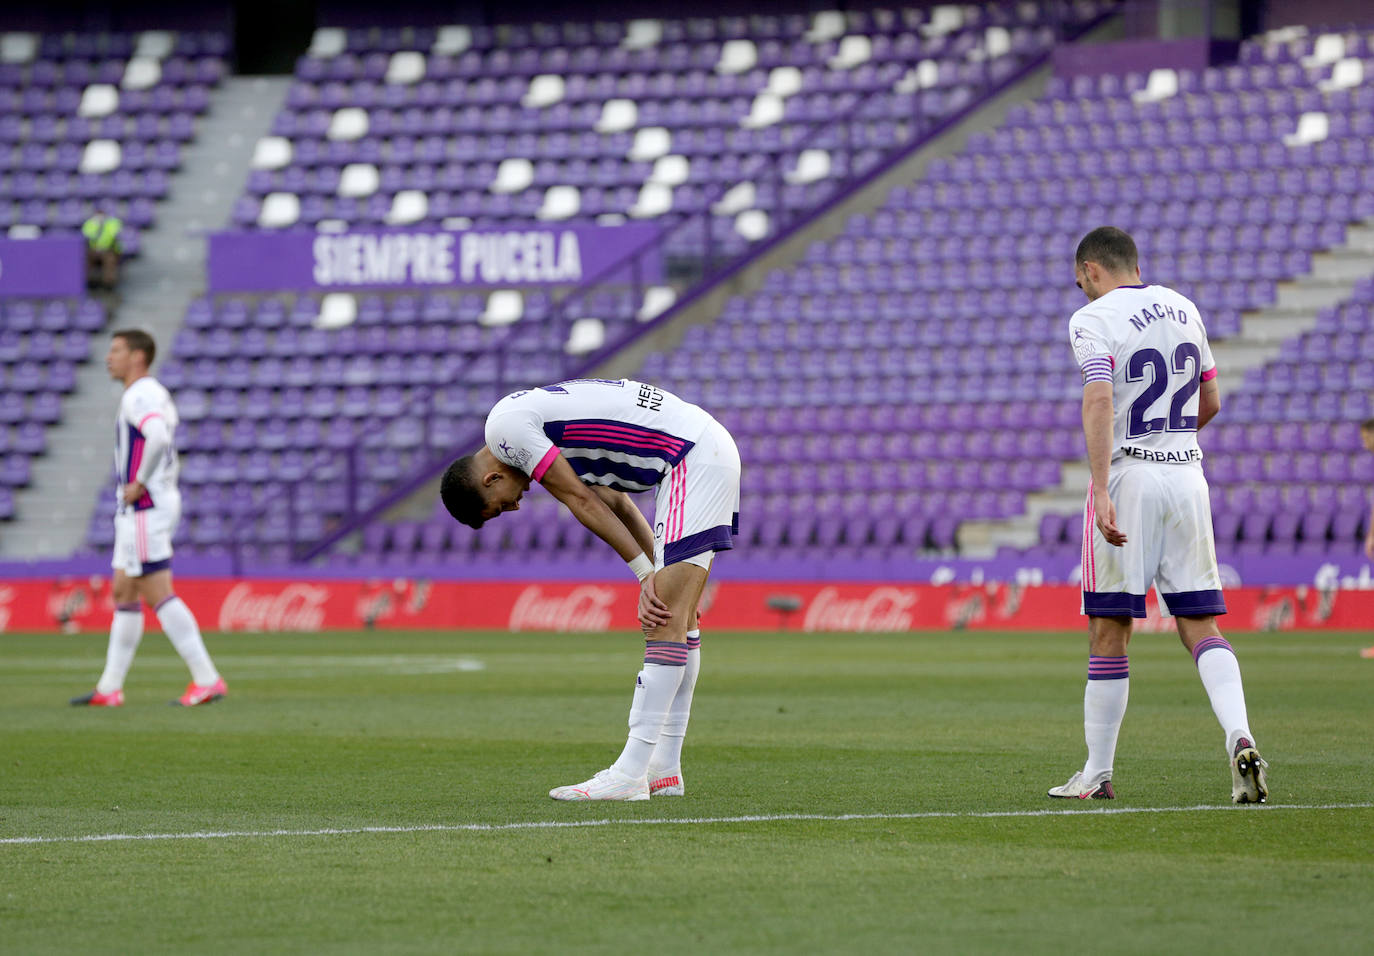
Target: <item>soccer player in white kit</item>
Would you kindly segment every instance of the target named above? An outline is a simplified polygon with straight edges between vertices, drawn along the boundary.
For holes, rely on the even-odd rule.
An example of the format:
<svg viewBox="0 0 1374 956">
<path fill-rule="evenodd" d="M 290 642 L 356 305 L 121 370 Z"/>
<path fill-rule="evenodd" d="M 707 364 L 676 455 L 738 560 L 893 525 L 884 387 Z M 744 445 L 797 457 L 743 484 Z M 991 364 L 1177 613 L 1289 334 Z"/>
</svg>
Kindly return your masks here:
<svg viewBox="0 0 1374 956">
<path fill-rule="evenodd" d="M 177 483 L 178 463 L 174 441 L 178 415 L 169 393 L 148 371 L 157 353 L 153 338 L 145 331 L 130 329 L 113 332 L 105 364 L 112 378 L 126 385 L 117 414 L 115 464 L 118 479 L 112 590 L 115 606 L 105 668 L 93 692 L 71 700 L 72 705 L 115 707 L 124 705 L 123 684 L 142 637 L 144 617 L 140 599 L 153 609 L 167 636 L 191 671 L 191 682 L 175 704 L 188 707 L 212 702 L 225 696 L 228 688 L 209 657 L 194 614 L 173 591 L 171 570 L 172 540 L 180 515 L 181 501 Z"/>
<path fill-rule="evenodd" d="M 696 614 L 715 552 L 731 549 L 738 524 L 741 458 L 730 433 L 704 410 L 654 386 L 630 380 L 577 380 L 514 393 L 495 404 L 487 419 L 484 448 L 451 464 L 443 478 L 440 495 L 451 515 L 473 529 L 507 511 L 516 510 L 531 481 L 539 482 L 624 559 L 642 584 L 638 611 L 647 646 L 630 709 L 628 741 L 616 763 L 583 782 L 549 791 L 554 800 L 636 800 L 684 794 L 681 753 L 700 664 L 700 633 Z M 655 489 L 655 523 L 651 526 L 629 495 Z"/>
<path fill-rule="evenodd" d="M 1265 767 L 1250 731 L 1237 657 L 1218 629 L 1215 616 L 1226 612 L 1215 553 L 1208 491 L 1196 435 L 1220 409 L 1216 367 L 1196 304 L 1167 287 L 1141 284 L 1135 241 L 1119 228 L 1103 227 L 1088 233 L 1076 251 L 1075 280 L 1091 301 L 1070 319 L 1070 341 L 1083 376 L 1083 423 L 1092 475 L 1083 525 L 1082 611 L 1090 621 L 1090 662 L 1083 709 L 1088 761 L 1066 784 L 1049 790 L 1050 797 L 1113 799 L 1112 770 L 1118 732 L 1126 709 L 1129 683 L 1127 650 L 1134 618 L 1144 618 L 1146 594 L 1153 583 L 1175 623 L 1184 647 L 1193 655 L 1201 681 L 1224 731 L 1235 803 L 1263 802 L 1267 797 Z"/>
</svg>

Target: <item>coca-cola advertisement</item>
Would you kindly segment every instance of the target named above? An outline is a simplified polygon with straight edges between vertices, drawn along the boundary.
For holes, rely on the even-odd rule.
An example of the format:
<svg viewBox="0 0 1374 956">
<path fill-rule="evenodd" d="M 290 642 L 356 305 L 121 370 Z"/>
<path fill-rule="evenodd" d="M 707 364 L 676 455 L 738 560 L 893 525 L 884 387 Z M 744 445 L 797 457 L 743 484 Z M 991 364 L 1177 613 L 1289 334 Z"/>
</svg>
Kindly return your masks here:
<svg viewBox="0 0 1374 956">
<path fill-rule="evenodd" d="M 565 632 L 637 631 L 638 587 L 634 581 L 461 581 L 400 578 L 356 580 L 305 580 L 202 578 L 178 578 L 176 589 L 208 631 L 255 633 L 406 629 Z M 872 632 L 979 630 L 1082 631 L 1079 589 L 1068 585 L 743 581 L 712 581 L 701 605 L 705 625 L 715 631 Z M 1311 629 L 1364 630 L 1374 618 L 1374 588 L 1286 587 L 1232 587 L 1225 592 L 1230 613 L 1224 625 L 1238 629 L 1279 630 Z M 0 581 L 0 632 L 99 632 L 108 629 L 112 610 L 108 580 L 99 576 Z M 1141 630 L 1170 631 L 1173 624 L 1151 593 Z M 157 630 L 156 616 L 147 610 L 146 626 Z"/>
</svg>

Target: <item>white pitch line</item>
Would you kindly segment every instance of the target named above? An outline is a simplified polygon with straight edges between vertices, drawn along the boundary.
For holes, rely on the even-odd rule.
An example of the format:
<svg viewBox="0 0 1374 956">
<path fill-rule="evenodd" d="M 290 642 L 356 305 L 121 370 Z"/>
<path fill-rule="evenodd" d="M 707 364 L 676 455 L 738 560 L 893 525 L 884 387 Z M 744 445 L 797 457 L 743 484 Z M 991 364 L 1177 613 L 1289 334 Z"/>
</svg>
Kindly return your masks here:
<svg viewBox="0 0 1374 956">
<path fill-rule="evenodd" d="M 0 838 L 0 845 L 247 838 L 330 836 L 370 834 L 397 834 L 431 832 L 489 832 L 617 826 L 657 826 L 792 822 L 840 822 L 893 820 L 1026 818 L 1064 816 L 1093 816 L 1230 811 L 1242 812 L 1311 811 L 1374 809 L 1374 802 L 1318 805 L 1265 805 L 1261 806 L 1207 805 L 1165 807 L 1096 807 L 1077 809 L 966 812 L 950 811 L 829 815 L 804 813 L 697 818 L 609 819 L 554 821 L 529 821 L 505 823 L 431 824 L 403 826 L 376 826 L 290 830 L 286 829 L 247 831 L 203 831 L 180 833 L 121 834 L 98 834 L 67 836 L 28 836 Z"/>
</svg>

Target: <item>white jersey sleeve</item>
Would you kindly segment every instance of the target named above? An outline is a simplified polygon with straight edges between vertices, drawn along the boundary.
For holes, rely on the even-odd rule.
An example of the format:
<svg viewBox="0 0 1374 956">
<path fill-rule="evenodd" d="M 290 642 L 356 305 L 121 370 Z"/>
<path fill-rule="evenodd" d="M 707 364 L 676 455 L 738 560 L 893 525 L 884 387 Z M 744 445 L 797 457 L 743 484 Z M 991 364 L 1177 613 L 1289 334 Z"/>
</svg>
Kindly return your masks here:
<svg viewBox="0 0 1374 956">
<path fill-rule="evenodd" d="M 541 419 L 532 409 L 502 401 L 488 416 L 485 427 L 486 445 L 497 459 L 523 472 L 536 481 L 540 481 L 559 452 L 545 433 Z"/>
<path fill-rule="evenodd" d="M 1074 314 L 1070 322 L 1071 345 L 1085 385 L 1095 381 L 1114 382 L 1115 360 L 1111 343 L 1108 338 L 1105 318 L 1087 307 Z"/>
</svg>

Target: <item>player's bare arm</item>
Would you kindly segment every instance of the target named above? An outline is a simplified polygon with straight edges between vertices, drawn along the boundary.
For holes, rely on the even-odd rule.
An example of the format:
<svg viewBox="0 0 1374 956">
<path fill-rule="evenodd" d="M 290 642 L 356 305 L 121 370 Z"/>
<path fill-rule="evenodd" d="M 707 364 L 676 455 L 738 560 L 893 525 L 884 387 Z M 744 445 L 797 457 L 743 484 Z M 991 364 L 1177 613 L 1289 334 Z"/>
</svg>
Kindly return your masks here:
<svg viewBox="0 0 1374 956">
<path fill-rule="evenodd" d="M 624 492 L 602 486 L 592 486 L 592 490 L 601 498 L 631 533 L 646 555 L 652 555 L 654 551 L 654 534 L 651 526 L 629 494 Z"/>
<path fill-rule="evenodd" d="M 1112 453 L 1114 412 L 1111 382 L 1099 381 L 1089 383 L 1084 387 L 1082 409 L 1083 426 L 1091 471 L 1091 483 L 1096 525 L 1110 545 L 1120 547 L 1128 540 L 1116 525 L 1116 512 L 1108 491 L 1108 477 Z"/>
<path fill-rule="evenodd" d="M 1199 389 L 1199 402 L 1197 422 L 1197 427 L 1200 431 L 1220 410 L 1221 405 L 1217 381 L 1215 377 L 1201 383 Z"/>
<path fill-rule="evenodd" d="M 571 511 L 580 522 L 613 548 L 620 557 L 628 563 L 647 555 L 626 524 L 597 493 L 583 483 L 566 460 L 556 456 L 541 480 L 542 485 Z M 651 573 L 641 581 L 640 610 L 640 622 L 646 626 L 661 626 L 671 620 L 672 615 L 668 607 L 656 595 Z M 650 548 L 648 554 L 652 553 L 652 535 L 650 535 Z"/>
</svg>

